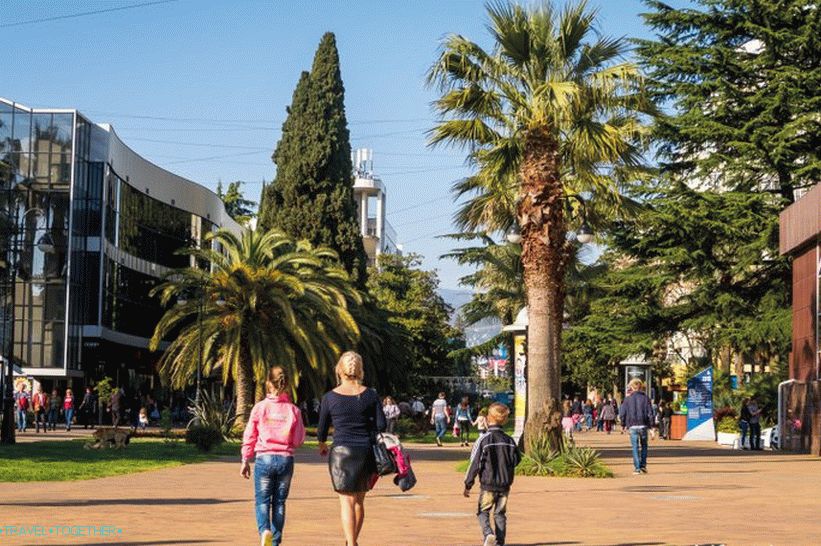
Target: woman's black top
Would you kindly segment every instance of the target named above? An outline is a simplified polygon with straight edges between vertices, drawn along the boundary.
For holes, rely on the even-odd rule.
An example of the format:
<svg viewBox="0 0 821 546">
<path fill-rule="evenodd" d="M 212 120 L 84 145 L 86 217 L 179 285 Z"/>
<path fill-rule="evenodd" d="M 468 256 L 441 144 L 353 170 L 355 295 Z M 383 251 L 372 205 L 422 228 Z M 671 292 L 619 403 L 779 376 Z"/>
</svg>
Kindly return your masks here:
<svg viewBox="0 0 821 546">
<path fill-rule="evenodd" d="M 372 389 L 367 389 L 358 395 L 344 395 L 331 391 L 324 395 L 321 402 L 319 421 L 317 429 L 317 437 L 320 442 L 326 442 L 330 426 L 334 427 L 333 444 L 352 447 L 366 447 L 371 445 L 374 433 L 386 430 L 386 420 L 377 392 Z"/>
</svg>

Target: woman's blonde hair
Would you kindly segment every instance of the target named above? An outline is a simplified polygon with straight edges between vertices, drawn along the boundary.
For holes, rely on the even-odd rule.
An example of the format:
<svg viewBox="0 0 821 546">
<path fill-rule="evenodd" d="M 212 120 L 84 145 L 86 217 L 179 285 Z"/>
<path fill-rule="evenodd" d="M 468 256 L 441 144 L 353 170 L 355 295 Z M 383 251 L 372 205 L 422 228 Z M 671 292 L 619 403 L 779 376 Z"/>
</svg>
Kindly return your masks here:
<svg viewBox="0 0 821 546">
<path fill-rule="evenodd" d="M 280 366 L 274 366 L 269 369 L 266 380 L 266 388 L 269 393 L 280 394 L 284 392 L 288 387 L 288 379 L 285 370 Z"/>
<path fill-rule="evenodd" d="M 637 378 L 635 378 L 630 381 L 628 385 L 630 389 L 634 392 L 642 391 L 644 386 L 642 380 Z"/>
<path fill-rule="evenodd" d="M 345 379 L 362 382 L 364 378 L 364 370 L 362 357 L 354 351 L 347 351 L 341 355 L 336 365 L 335 371 L 339 384 Z"/>
</svg>

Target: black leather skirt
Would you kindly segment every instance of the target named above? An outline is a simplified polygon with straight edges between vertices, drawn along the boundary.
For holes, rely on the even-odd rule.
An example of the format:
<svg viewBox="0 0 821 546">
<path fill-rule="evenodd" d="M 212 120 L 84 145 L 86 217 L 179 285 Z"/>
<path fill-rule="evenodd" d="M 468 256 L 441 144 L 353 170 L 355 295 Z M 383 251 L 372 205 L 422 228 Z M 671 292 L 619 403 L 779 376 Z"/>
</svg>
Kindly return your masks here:
<svg viewBox="0 0 821 546">
<path fill-rule="evenodd" d="M 329 455 L 329 470 L 334 490 L 343 493 L 366 492 L 370 489 L 369 485 L 372 478 L 376 473 L 376 466 L 372 447 L 335 446 L 331 447 Z"/>
</svg>

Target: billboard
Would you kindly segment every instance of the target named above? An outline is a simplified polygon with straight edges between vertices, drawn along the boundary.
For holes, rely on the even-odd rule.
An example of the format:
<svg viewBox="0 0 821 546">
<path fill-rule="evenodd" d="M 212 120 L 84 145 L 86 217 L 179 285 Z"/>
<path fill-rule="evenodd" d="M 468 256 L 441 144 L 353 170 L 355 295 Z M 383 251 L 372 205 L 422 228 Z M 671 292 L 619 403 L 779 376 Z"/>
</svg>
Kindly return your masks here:
<svg viewBox="0 0 821 546">
<path fill-rule="evenodd" d="M 713 372 L 712 367 L 708 367 L 689 379 L 687 383 L 688 390 L 687 403 L 687 431 L 682 440 L 715 440 L 715 431 L 713 419 L 712 393 L 713 389 Z"/>
<path fill-rule="evenodd" d="M 526 338 L 524 334 L 518 334 L 514 336 L 514 353 L 513 357 L 514 367 L 514 414 L 515 414 L 513 438 L 517 443 L 523 434 L 527 402 L 527 377 L 525 343 Z"/>
</svg>

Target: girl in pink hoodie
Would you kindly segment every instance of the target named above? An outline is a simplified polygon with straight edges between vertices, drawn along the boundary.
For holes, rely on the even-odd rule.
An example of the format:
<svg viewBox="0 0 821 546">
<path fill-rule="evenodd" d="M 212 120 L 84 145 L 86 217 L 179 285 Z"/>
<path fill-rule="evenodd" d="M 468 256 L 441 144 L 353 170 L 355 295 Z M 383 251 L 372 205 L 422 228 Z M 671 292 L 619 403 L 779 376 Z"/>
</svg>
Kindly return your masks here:
<svg viewBox="0 0 821 546">
<path fill-rule="evenodd" d="M 280 545 L 285 517 L 285 505 L 294 469 L 293 450 L 302 445 L 306 436 L 300 410 L 292 403 L 287 393 L 288 381 L 284 369 L 275 365 L 269 370 L 266 383 L 267 397 L 253 407 L 243 436 L 241 476 L 247 479 L 251 477 L 250 460 L 255 453 L 254 473 L 256 518 L 262 546 Z"/>
</svg>

